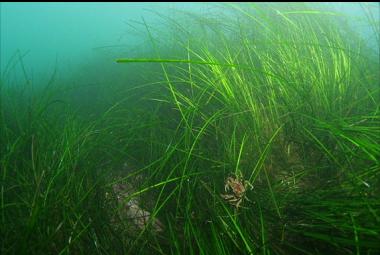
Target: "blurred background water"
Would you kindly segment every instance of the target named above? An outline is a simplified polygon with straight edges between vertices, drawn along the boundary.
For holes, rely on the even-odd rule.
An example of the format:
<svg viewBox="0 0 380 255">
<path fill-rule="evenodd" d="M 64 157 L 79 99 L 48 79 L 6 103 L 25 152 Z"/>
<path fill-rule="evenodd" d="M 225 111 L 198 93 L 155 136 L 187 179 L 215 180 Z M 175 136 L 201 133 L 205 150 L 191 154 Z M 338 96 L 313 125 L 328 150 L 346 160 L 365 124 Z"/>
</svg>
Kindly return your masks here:
<svg viewBox="0 0 380 255">
<path fill-rule="evenodd" d="M 51 73 L 56 65 L 63 71 L 73 70 L 77 64 L 85 62 L 102 47 L 127 48 L 133 45 L 141 44 L 138 37 L 131 34 L 126 34 L 127 22 L 131 20 L 141 21 L 142 16 L 148 23 L 154 21 L 154 15 L 151 11 L 163 12 L 169 15 L 175 9 L 191 9 L 202 11 L 209 6 L 204 4 L 168 3 L 1 3 L 1 70 L 3 70 L 15 52 L 27 53 L 24 62 L 29 71 L 38 76 Z"/>
<path fill-rule="evenodd" d="M 9 62 L 16 52 L 26 56 L 23 59 L 27 72 L 35 82 L 40 78 L 50 76 L 56 67 L 62 73 L 72 72 L 77 69 L 79 65 L 90 61 L 95 56 L 113 49 L 124 51 L 143 44 L 141 36 L 127 32 L 131 20 L 141 22 L 143 17 L 147 23 L 153 24 L 158 21 L 155 12 L 157 12 L 175 19 L 180 10 L 192 11 L 207 15 L 215 8 L 223 8 L 222 4 L 208 3 L 167 3 L 162 3 L 0 3 L 1 22 L 0 35 L 0 65 L 2 74 Z M 377 39 L 365 20 L 368 15 L 372 15 L 375 21 L 379 22 L 379 3 L 325 3 L 326 7 L 330 10 L 350 16 L 352 22 L 351 26 L 375 45 Z M 112 56 L 108 55 L 104 64 L 114 64 Z"/>
</svg>

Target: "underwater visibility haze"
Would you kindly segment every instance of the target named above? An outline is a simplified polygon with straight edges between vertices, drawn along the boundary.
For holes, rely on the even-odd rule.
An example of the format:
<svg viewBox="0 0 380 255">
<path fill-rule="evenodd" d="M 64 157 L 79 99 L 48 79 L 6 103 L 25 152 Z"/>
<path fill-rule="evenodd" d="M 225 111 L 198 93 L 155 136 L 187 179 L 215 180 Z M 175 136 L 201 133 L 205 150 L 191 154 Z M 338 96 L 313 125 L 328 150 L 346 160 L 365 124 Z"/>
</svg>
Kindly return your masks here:
<svg viewBox="0 0 380 255">
<path fill-rule="evenodd" d="M 380 255 L 380 44 L 379 3 L 51 3 L 0 3 L 0 254 L 321 254 Z"/>
</svg>

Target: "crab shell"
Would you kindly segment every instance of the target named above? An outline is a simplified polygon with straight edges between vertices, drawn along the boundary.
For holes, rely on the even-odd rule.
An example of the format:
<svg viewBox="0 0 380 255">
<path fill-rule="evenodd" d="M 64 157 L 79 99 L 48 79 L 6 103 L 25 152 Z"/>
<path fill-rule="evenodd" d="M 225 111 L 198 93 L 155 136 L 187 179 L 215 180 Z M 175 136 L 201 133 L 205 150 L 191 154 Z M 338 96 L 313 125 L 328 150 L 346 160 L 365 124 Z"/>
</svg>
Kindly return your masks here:
<svg viewBox="0 0 380 255">
<path fill-rule="evenodd" d="M 230 187 L 235 195 L 240 197 L 244 194 L 246 190 L 245 186 L 241 181 L 239 178 L 234 179 L 233 177 L 228 177 L 226 181 L 225 188 L 226 193 Z"/>
</svg>

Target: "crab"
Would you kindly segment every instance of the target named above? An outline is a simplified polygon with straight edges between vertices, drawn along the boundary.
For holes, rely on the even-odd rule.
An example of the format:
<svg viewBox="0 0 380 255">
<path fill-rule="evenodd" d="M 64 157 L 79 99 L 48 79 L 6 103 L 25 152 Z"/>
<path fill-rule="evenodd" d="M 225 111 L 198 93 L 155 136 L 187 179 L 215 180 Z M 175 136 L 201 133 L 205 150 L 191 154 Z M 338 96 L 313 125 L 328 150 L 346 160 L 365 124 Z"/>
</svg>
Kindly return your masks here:
<svg viewBox="0 0 380 255">
<path fill-rule="evenodd" d="M 227 177 L 224 188 L 226 193 L 228 194 L 221 194 L 221 197 L 231 204 L 232 205 L 233 205 L 238 209 L 243 200 L 244 199 L 248 200 L 248 199 L 245 194 L 248 188 L 252 189 L 253 187 L 251 183 L 247 180 L 244 180 L 243 176 L 241 175 L 236 175 L 235 173 L 235 177 L 231 176 Z"/>
</svg>

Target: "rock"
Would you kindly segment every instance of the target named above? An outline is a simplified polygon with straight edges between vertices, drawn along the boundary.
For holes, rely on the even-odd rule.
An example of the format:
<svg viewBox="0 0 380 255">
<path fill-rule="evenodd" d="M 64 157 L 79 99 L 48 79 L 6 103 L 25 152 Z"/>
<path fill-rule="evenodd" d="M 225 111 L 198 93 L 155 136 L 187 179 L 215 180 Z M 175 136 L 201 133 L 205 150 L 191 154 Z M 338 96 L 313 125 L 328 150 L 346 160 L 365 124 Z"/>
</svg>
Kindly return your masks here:
<svg viewBox="0 0 380 255">
<path fill-rule="evenodd" d="M 112 189 L 117 202 L 115 210 L 115 216 L 112 222 L 115 228 L 119 228 L 121 226 L 126 226 L 130 229 L 127 230 L 133 235 L 136 235 L 142 230 L 146 228 L 153 234 L 157 234 L 163 232 L 164 226 L 158 219 L 152 217 L 150 212 L 140 207 L 139 199 L 134 198 L 130 198 L 131 194 L 137 190 L 131 183 L 134 181 L 129 180 L 129 182 L 117 183 L 112 186 Z"/>
</svg>

